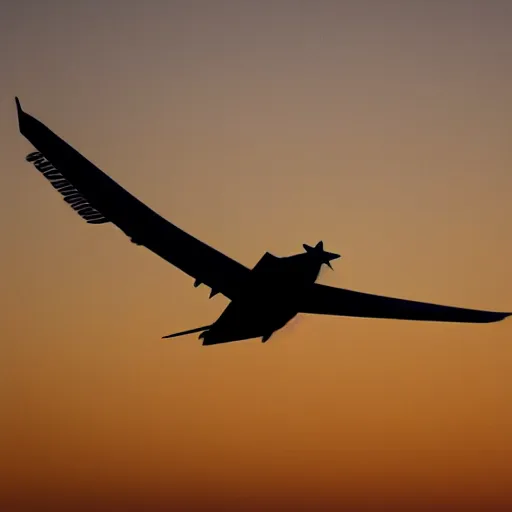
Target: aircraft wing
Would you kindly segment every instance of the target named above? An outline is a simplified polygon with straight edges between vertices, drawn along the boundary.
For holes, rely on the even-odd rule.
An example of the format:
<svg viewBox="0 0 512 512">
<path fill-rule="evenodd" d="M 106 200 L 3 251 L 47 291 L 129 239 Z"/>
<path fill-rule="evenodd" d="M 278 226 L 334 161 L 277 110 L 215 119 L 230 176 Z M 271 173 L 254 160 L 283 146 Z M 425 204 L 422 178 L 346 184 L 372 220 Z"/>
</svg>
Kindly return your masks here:
<svg viewBox="0 0 512 512">
<path fill-rule="evenodd" d="M 221 293 L 232 300 L 251 270 L 190 235 L 163 218 L 128 192 L 38 120 L 22 110 L 19 100 L 16 98 L 20 132 L 29 140 L 38 151 L 30 154 L 26 157 L 61 194 L 66 202 L 83 218 L 90 224 L 113 223 L 118 227 L 138 245 L 143 245 L 196 280 L 195 285 L 202 283 L 211 288 L 213 293 Z"/>
<path fill-rule="evenodd" d="M 512 314 L 508 313 L 494 312 L 439 305 L 376 295 L 338 288 L 315 283 L 304 295 L 300 302 L 299 311 L 303 313 L 372 318 L 448 322 L 486 323 L 497 322 Z"/>
</svg>

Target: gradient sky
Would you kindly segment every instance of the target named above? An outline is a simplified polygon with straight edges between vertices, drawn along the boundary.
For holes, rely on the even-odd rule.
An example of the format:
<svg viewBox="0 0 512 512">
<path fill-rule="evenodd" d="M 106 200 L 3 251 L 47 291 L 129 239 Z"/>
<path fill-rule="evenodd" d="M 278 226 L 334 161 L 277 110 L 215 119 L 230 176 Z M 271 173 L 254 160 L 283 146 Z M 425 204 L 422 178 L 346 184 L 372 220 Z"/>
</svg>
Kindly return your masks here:
<svg viewBox="0 0 512 512">
<path fill-rule="evenodd" d="M 87 226 L 23 157 L 33 148 L 18 132 L 13 96 L 19 95 L 24 107 L 148 205 L 195 236 L 250 267 L 267 251 L 289 256 L 318 241 L 344 257 L 321 276 L 323 283 L 392 296 L 500 311 L 512 311 L 512 95 L 512 3 L 504 0 L 384 1 L 217 1 L 20 1 L 3 3 L 0 12 L 0 148 L 3 160 L 0 182 L 1 289 L 0 294 L 0 510 L 119 510 L 191 510 L 206 504 L 232 510 L 296 508 L 352 510 L 419 509 L 508 510 L 512 509 L 512 321 L 488 325 L 457 325 L 307 316 L 299 318 L 264 345 L 256 340 L 203 348 L 195 336 L 164 342 L 161 335 L 214 321 L 228 302 L 221 296 L 208 300 L 209 289 L 193 288 L 191 279 L 144 248 L 136 247 L 113 225 Z"/>
</svg>

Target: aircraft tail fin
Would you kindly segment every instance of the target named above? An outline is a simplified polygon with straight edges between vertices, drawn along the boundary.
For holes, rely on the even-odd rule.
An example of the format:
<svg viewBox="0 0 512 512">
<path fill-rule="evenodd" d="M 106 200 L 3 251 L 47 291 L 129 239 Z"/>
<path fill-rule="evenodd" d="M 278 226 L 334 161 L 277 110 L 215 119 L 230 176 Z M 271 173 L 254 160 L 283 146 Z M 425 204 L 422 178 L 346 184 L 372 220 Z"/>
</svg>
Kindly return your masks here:
<svg viewBox="0 0 512 512">
<path fill-rule="evenodd" d="M 194 333 L 204 331 L 210 328 L 211 326 L 212 325 L 208 325 L 206 326 L 200 327 L 180 332 L 167 335 L 162 337 L 162 339 L 169 338 L 171 338 Z"/>
</svg>

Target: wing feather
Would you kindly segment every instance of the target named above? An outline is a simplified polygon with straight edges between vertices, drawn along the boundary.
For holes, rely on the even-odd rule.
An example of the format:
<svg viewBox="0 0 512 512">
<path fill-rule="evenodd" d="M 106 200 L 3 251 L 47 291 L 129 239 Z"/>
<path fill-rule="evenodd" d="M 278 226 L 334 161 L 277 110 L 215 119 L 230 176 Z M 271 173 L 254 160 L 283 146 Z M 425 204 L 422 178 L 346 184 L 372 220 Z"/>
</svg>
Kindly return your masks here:
<svg viewBox="0 0 512 512">
<path fill-rule="evenodd" d="M 63 195 L 65 201 L 68 202 L 77 213 L 89 223 L 102 224 L 110 221 L 100 213 L 97 209 L 93 208 L 87 200 L 48 160 L 44 156 L 41 152 L 37 151 L 27 155 L 26 160 L 34 165 L 34 166 L 51 184 L 51 185 Z"/>
</svg>

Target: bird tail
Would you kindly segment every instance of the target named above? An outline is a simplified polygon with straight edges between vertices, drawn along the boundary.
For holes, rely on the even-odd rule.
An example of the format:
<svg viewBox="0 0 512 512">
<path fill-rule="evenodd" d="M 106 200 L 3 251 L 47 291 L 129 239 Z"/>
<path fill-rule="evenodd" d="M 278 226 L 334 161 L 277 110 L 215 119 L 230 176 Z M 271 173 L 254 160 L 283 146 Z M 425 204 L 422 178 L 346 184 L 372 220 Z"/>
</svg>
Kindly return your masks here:
<svg viewBox="0 0 512 512">
<path fill-rule="evenodd" d="M 167 338 L 171 338 L 190 334 L 207 330 L 211 327 L 211 325 L 207 325 L 207 326 L 200 327 L 180 332 L 167 335 L 162 337 L 162 339 Z"/>
</svg>

